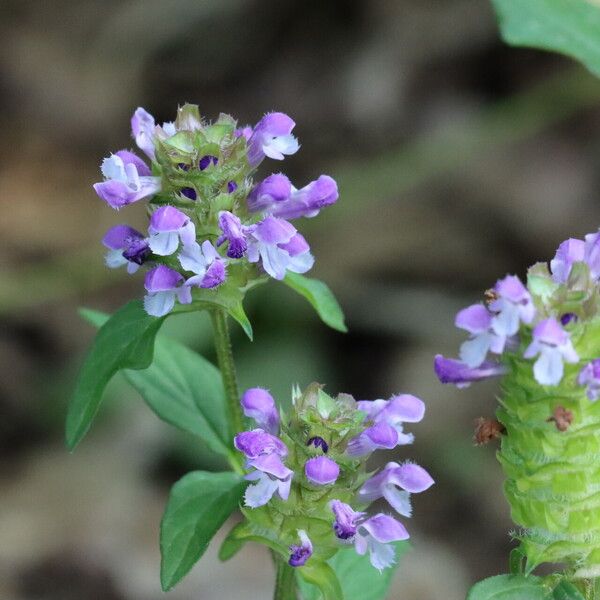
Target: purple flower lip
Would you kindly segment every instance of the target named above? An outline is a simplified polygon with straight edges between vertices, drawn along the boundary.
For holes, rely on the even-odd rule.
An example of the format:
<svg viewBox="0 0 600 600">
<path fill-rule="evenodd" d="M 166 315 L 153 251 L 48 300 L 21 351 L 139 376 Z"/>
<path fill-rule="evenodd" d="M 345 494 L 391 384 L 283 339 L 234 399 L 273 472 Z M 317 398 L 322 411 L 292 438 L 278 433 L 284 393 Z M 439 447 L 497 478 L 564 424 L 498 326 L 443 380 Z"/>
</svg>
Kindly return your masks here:
<svg viewBox="0 0 600 600">
<path fill-rule="evenodd" d="M 130 261 L 139 265 L 142 265 L 151 253 L 147 239 L 128 239 L 128 245 L 123 252 L 123 257 Z"/>
<path fill-rule="evenodd" d="M 365 513 L 355 511 L 347 504 L 336 499 L 330 501 L 329 505 L 334 515 L 335 519 L 333 526 L 334 532 L 338 539 L 345 540 L 351 540 L 356 534 L 359 522 L 365 515 Z"/>
<path fill-rule="evenodd" d="M 313 446 L 316 448 L 320 448 L 326 454 L 328 453 L 329 447 L 326 441 L 322 437 L 318 436 L 314 436 L 309 439 L 306 443 L 307 446 Z"/>
<path fill-rule="evenodd" d="M 339 476 L 340 470 L 336 462 L 324 456 L 319 456 L 307 460 L 305 464 L 305 475 L 309 482 L 315 485 L 326 485 L 334 483 Z"/>
<path fill-rule="evenodd" d="M 229 181 L 227 185 L 227 189 L 230 194 L 234 192 L 238 187 L 237 183 L 234 181 Z"/>
</svg>

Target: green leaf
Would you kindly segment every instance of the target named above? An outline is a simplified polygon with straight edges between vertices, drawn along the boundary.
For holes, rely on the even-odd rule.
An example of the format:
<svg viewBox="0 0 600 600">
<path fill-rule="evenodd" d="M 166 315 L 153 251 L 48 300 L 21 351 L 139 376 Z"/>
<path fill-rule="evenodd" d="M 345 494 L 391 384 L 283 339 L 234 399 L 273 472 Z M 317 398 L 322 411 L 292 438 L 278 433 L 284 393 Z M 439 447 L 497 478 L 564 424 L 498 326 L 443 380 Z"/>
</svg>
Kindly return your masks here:
<svg viewBox="0 0 600 600">
<path fill-rule="evenodd" d="M 320 595 L 304 597 L 304 600 L 310 600 L 320 598 L 323 600 L 346 600 L 336 574 L 332 568 L 328 563 L 313 560 L 308 562 L 305 566 L 298 568 L 296 572 L 300 576 L 298 579 L 303 596 L 305 587 L 303 583 L 311 584 L 319 590 Z"/>
<path fill-rule="evenodd" d="M 572 583 L 563 580 L 557 585 L 553 591 L 553 595 L 552 596 L 553 600 L 585 600 L 584 596 L 581 593 Z"/>
<path fill-rule="evenodd" d="M 328 561 L 341 585 L 344 600 L 382 600 L 386 597 L 394 575 L 396 566 L 383 570 L 381 573 L 372 566 L 368 555 L 360 556 L 351 548 L 339 550 L 335 556 Z M 319 600 L 321 596 L 316 588 L 300 580 L 299 583 L 302 594 L 303 600 Z M 409 548 L 408 542 L 400 542 L 396 545 L 396 558 L 399 559 Z"/>
<path fill-rule="evenodd" d="M 492 0 L 498 17 L 502 35 L 505 42 L 512 45 L 533 47 L 558 52 L 579 60 L 594 74 L 600 75 L 600 6 L 587 0 Z"/>
<path fill-rule="evenodd" d="M 499 575 L 484 580 L 476 584 L 470 591 L 467 596 L 467 600 L 550 600 L 552 597 L 549 591 L 544 587 L 540 578 L 533 576 L 526 577 L 522 575 Z"/>
<path fill-rule="evenodd" d="M 87 432 L 99 408 L 104 390 L 112 377 L 121 369 L 143 369 L 149 366 L 152 361 L 154 349 L 154 339 L 165 318 L 151 317 L 145 312 L 141 301 L 132 301 L 114 313 L 100 329 L 80 371 L 75 390 L 68 409 L 66 425 L 66 439 L 69 449 L 74 449 Z"/>
<path fill-rule="evenodd" d="M 245 487 L 245 482 L 242 477 L 231 472 L 215 473 L 196 471 L 186 475 L 173 486 L 161 524 L 160 538 L 161 558 L 161 583 L 163 591 L 168 591 L 184 577 L 205 552 L 211 539 L 229 516 L 237 507 Z"/>
<path fill-rule="evenodd" d="M 288 272 L 282 282 L 307 299 L 316 311 L 324 323 L 336 330 L 342 332 L 347 332 L 342 310 L 334 295 L 326 284 L 318 280 L 305 277 L 299 274 Z"/>
<path fill-rule="evenodd" d="M 138 392 L 157 416 L 166 422 L 203 439 L 211 450 L 225 456 L 230 456 L 228 425 L 225 407 L 225 393 L 219 370 L 205 358 L 176 341 L 160 334 L 156 337 L 153 363 L 148 368 L 136 371 L 130 370 L 125 371 L 125 377 Z M 99 327 L 110 318 L 105 313 L 82 308 L 79 312 L 86 320 Z"/>
<path fill-rule="evenodd" d="M 242 303 L 236 304 L 226 307 L 227 312 L 233 319 L 237 321 L 244 331 L 251 342 L 253 339 L 253 331 L 252 326 L 244 310 Z"/>
</svg>

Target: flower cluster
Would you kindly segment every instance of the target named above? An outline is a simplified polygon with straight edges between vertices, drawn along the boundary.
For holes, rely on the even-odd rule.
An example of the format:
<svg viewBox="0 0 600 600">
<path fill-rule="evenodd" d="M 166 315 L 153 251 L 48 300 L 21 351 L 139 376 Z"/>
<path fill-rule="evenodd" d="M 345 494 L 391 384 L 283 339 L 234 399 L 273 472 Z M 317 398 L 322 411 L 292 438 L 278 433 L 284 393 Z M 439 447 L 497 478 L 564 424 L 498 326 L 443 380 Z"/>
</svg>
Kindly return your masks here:
<svg viewBox="0 0 600 600">
<path fill-rule="evenodd" d="M 290 221 L 303 217 L 314 217 L 325 207 L 336 202 L 338 195 L 337 184 L 326 174 L 298 190 L 283 173 L 276 173 L 255 184 L 252 177 L 265 158 L 281 160 L 299 150 L 299 143 L 292 133 L 295 123 L 288 115 L 276 112 L 267 114 L 253 127 L 238 128 L 235 119 L 222 113 L 214 124 L 203 121 L 196 105 L 185 105 L 178 110 L 176 121 L 157 125 L 154 118 L 141 107 L 136 110 L 131 120 L 132 136 L 150 164 L 129 150 L 121 150 L 104 159 L 100 170 L 105 180 L 94 185 L 97 195 L 115 210 L 142 200 L 147 200 L 150 218 L 146 234 L 124 224 L 109 229 L 102 242 L 107 247 L 106 264 L 112 268 L 127 266 L 128 273 L 134 273 L 142 264 L 149 267 L 145 280 L 146 295 L 144 305 L 149 315 L 162 316 L 173 310 L 175 303 L 188 304 L 203 290 L 212 290 L 215 294 L 231 280 L 230 286 L 240 289 L 265 274 L 281 281 L 288 271 L 304 274 L 313 266 L 314 260 L 307 242 Z"/>
<path fill-rule="evenodd" d="M 237 434 L 234 441 L 236 448 L 246 457 L 247 479 L 252 482 L 246 489 L 244 513 L 249 524 L 256 527 L 253 538 L 264 534 L 265 529 L 270 530 L 270 540 L 288 541 L 280 551 L 288 553 L 289 564 L 295 567 L 302 566 L 311 558 L 325 560 L 345 545 L 353 545 L 356 552 L 363 555 L 369 552 L 371 564 L 380 570 L 393 564 L 395 552 L 392 542 L 408 539 L 409 535 L 403 524 L 387 513 L 368 515 L 365 511 L 371 503 L 382 498 L 401 516 L 411 517 L 410 495 L 428 489 L 434 481 L 422 467 L 410 462 L 402 463 L 390 462 L 376 475 L 365 474 L 365 462 L 376 449 L 390 450 L 413 441 L 413 436 L 403 431 L 403 423 L 418 423 L 424 416 L 425 404 L 414 396 L 406 394 L 394 396 L 388 400 L 356 401 L 349 395 L 341 394 L 335 399 L 326 394 L 319 384 L 311 384 L 304 393 L 294 390 L 292 411 L 289 416 L 280 415 L 273 398 L 265 389 L 257 388 L 247 390 L 242 397 L 241 404 L 245 415 L 254 420 L 257 428 Z M 323 529 L 323 522 L 331 524 Z"/>
<path fill-rule="evenodd" d="M 505 374 L 507 370 L 507 361 L 516 356 L 533 360 L 533 376 L 540 385 L 557 386 L 563 379 L 566 364 L 580 364 L 580 356 L 573 344 L 573 339 L 580 337 L 584 329 L 594 320 L 600 307 L 598 303 L 600 270 L 600 233 L 587 234 L 584 240 L 569 239 L 561 243 L 549 267 L 544 263 L 538 263 L 529 268 L 527 287 L 513 274 L 498 281 L 494 287 L 486 292 L 486 302 L 472 305 L 456 314 L 455 325 L 468 332 L 470 337 L 460 347 L 459 360 L 449 359 L 439 355 L 435 358 L 435 370 L 441 382 L 465 387 L 476 381 Z M 578 377 L 579 384 L 588 386 L 590 400 L 596 400 L 599 394 L 596 388 L 600 387 L 600 369 L 584 359 L 584 365 Z"/>
<path fill-rule="evenodd" d="M 516 276 L 508 275 L 485 293 L 485 302 L 467 307 L 456 315 L 456 325 L 470 335 L 460 348 L 458 361 L 438 355 L 435 359 L 435 371 L 442 382 L 464 387 L 475 381 L 502 375 L 497 421 L 480 419 L 479 423 L 495 424 L 488 434 L 480 427 L 475 439 L 483 441 L 500 437 L 501 445 L 498 457 L 506 475 L 504 490 L 511 507 L 512 518 L 521 528 L 514 535 L 520 542 L 520 549 L 527 558 L 527 573 L 542 562 L 565 563 L 577 577 L 597 577 L 600 572 L 600 520 L 597 497 L 600 481 L 597 459 L 599 449 L 600 404 L 595 402 L 600 396 L 600 233 L 592 233 L 581 239 L 569 239 L 561 243 L 549 265 L 538 263 L 529 268 L 526 287 Z"/>
</svg>

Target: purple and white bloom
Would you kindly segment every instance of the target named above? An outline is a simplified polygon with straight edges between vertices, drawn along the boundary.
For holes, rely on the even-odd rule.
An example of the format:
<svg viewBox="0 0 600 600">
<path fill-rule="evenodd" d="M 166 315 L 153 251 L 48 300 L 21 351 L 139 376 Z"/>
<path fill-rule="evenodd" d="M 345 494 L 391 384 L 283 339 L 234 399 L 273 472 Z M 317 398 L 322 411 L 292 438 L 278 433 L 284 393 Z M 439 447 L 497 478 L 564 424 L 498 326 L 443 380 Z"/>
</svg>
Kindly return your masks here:
<svg viewBox="0 0 600 600">
<path fill-rule="evenodd" d="M 592 234 L 588 234 L 585 236 L 584 259 L 590 270 L 590 274 L 593 279 L 597 279 L 600 278 L 600 231 Z"/>
<path fill-rule="evenodd" d="M 481 304 L 474 304 L 458 312 L 455 319 L 455 325 L 459 328 L 466 330 L 471 334 L 471 338 L 461 345 L 459 355 L 461 360 L 469 367 L 473 368 L 478 367 L 485 361 L 488 351 L 490 351 L 496 354 L 501 354 L 504 350 L 506 339 L 506 335 L 499 335 L 492 329 L 492 322 L 493 318 L 487 308 Z"/>
<path fill-rule="evenodd" d="M 279 431 L 279 413 L 272 395 L 265 389 L 256 387 L 246 390 L 242 396 L 241 401 L 241 405 L 245 416 L 253 419 L 261 429 L 273 434 Z"/>
<path fill-rule="evenodd" d="M 313 546 L 305 530 L 298 530 L 298 534 L 300 541 L 300 545 L 291 545 L 289 549 L 291 554 L 288 563 L 291 567 L 297 567 L 305 565 L 307 561 L 313 553 Z"/>
<path fill-rule="evenodd" d="M 173 254 L 179 246 L 180 240 L 183 245 L 190 245 L 195 243 L 195 228 L 194 224 L 186 214 L 172 206 L 163 206 L 156 210 L 152 215 L 150 219 L 149 232 L 149 245 L 155 255 L 166 256 Z"/>
<path fill-rule="evenodd" d="M 185 286 L 194 286 L 206 289 L 214 288 L 222 284 L 226 279 L 227 275 L 225 262 L 210 241 L 206 240 L 200 245 L 196 242 L 186 245 L 184 245 L 178 256 L 180 264 L 186 270 L 196 274 L 185 281 Z"/>
<path fill-rule="evenodd" d="M 349 441 L 346 451 L 349 456 L 363 456 L 369 454 L 378 449 L 393 449 L 399 444 L 399 435 L 397 429 L 386 422 L 382 421 L 366 429 L 360 434 Z"/>
<path fill-rule="evenodd" d="M 293 187 L 288 177 L 281 173 L 275 173 L 267 177 L 252 189 L 247 201 L 249 210 L 253 212 L 261 211 L 266 212 L 271 212 L 278 204 L 283 203 L 288 200 L 292 193 Z"/>
<path fill-rule="evenodd" d="M 255 484 L 248 486 L 245 493 L 245 505 L 252 508 L 256 508 L 268 503 L 276 492 L 282 500 L 287 500 L 289 496 L 293 471 L 286 467 L 278 454 L 272 453 L 273 454 L 262 455 L 247 461 L 247 466 L 257 469 L 245 476 L 245 480 L 255 481 Z"/>
<path fill-rule="evenodd" d="M 434 369 L 437 376 L 441 383 L 446 384 L 453 384 L 460 388 L 468 387 L 471 383 L 503 375 L 507 372 L 507 368 L 502 364 L 489 361 L 482 363 L 479 367 L 473 368 L 469 367 L 464 363 L 458 360 L 447 358 L 441 355 L 436 355 L 434 362 Z"/>
<path fill-rule="evenodd" d="M 190 288 L 182 285 L 184 279 L 181 274 L 163 265 L 158 266 L 147 272 L 145 278 L 145 288 L 148 293 L 144 298 L 144 307 L 147 313 L 153 316 L 160 317 L 166 315 L 174 308 L 176 298 L 182 304 L 188 304 L 192 301 Z"/>
<path fill-rule="evenodd" d="M 358 496 L 361 502 L 370 503 L 380 498 L 384 497 L 395 510 L 403 516 L 410 517 L 412 512 L 410 501 L 410 494 L 423 492 L 435 482 L 426 470 L 416 464 L 410 463 L 399 464 L 395 462 L 389 462 L 380 472 L 365 482 L 359 491 Z"/>
<path fill-rule="evenodd" d="M 287 447 L 279 438 L 261 429 L 238 433 L 234 439 L 234 446 L 246 456 L 247 460 L 246 464 L 247 468 L 252 467 L 256 470 L 248 474 L 245 478 L 256 483 L 248 487 L 245 494 L 245 505 L 254 508 L 265 505 L 277 491 L 282 500 L 288 499 L 293 472 L 284 465 L 281 459 L 287 457 Z"/>
<path fill-rule="evenodd" d="M 94 189 L 99 197 L 109 204 L 113 208 L 117 209 L 155 194 L 161 190 L 161 177 L 153 177 L 149 168 L 139 157 L 129 151 L 121 150 L 102 161 L 101 170 L 106 181 L 93 184 Z"/>
<path fill-rule="evenodd" d="M 570 274 L 573 264 L 584 260 L 585 248 L 585 243 L 579 239 L 570 238 L 562 242 L 559 246 L 554 257 L 550 263 L 550 268 L 553 280 L 557 283 L 562 284 L 566 283 Z"/>
<path fill-rule="evenodd" d="M 314 265 L 314 258 L 306 241 L 288 221 L 271 216 L 267 216 L 264 220 L 257 224 L 254 229 L 249 235 L 247 251 L 248 262 L 255 263 L 260 260 L 265 271 L 272 277 L 279 280 L 284 279 L 287 270 L 297 273 L 305 273 Z"/>
<path fill-rule="evenodd" d="M 393 395 L 389 400 L 357 401 L 357 408 L 366 414 L 366 419 L 375 423 L 379 423 L 384 422 L 396 429 L 398 436 L 397 445 L 411 444 L 414 440 L 414 436 L 403 432 L 403 423 L 407 422 L 414 423 L 419 422 L 423 419 L 425 411 L 425 406 L 424 402 L 415 396 L 408 394 Z"/>
<path fill-rule="evenodd" d="M 557 320 L 551 317 L 538 323 L 533 331 L 533 340 L 524 353 L 524 358 L 532 358 L 539 355 L 534 365 L 534 376 L 537 382 L 543 385 L 557 385 L 561 381 L 564 371 L 563 362 L 577 363 L 579 358 L 571 342 L 569 333 L 565 331 Z"/>
<path fill-rule="evenodd" d="M 336 462 L 325 456 L 319 456 L 308 459 L 305 464 L 305 475 L 309 482 L 315 485 L 327 485 L 335 482 L 339 476 L 340 469 Z"/>
<path fill-rule="evenodd" d="M 366 513 L 354 511 L 349 505 L 336 499 L 330 501 L 329 505 L 335 517 L 333 528 L 337 538 L 344 541 L 353 539 L 356 534 L 358 528 L 358 524 L 361 519 L 366 516 Z"/>
<path fill-rule="evenodd" d="M 141 107 L 138 107 L 132 116 L 131 123 L 132 133 L 137 145 L 149 158 L 153 160 L 155 156 L 155 149 L 154 144 L 156 125 L 154 117 Z"/>
<path fill-rule="evenodd" d="M 493 316 L 491 326 L 496 335 L 506 338 L 515 335 L 519 329 L 520 322 L 530 324 L 535 316 L 535 308 L 530 294 L 517 276 L 508 275 L 503 279 L 498 281 L 494 288 L 497 298 L 490 303 L 489 308 L 492 313 L 497 313 Z"/>
<path fill-rule="evenodd" d="M 110 268 L 116 268 L 127 265 L 127 271 L 131 274 L 135 273 L 144 262 L 150 253 L 148 242 L 140 232 L 126 225 L 118 225 L 109 229 L 101 242 L 109 249 L 105 257 L 106 265 Z"/>
<path fill-rule="evenodd" d="M 591 401 L 596 401 L 600 396 L 600 359 L 594 359 L 586 365 L 583 368 L 580 372 L 577 379 L 578 385 L 587 386 L 586 394 Z"/>
<path fill-rule="evenodd" d="M 381 513 L 379 513 L 360 524 L 354 539 L 355 550 L 360 555 L 364 555 L 369 550 L 371 564 L 380 571 L 394 564 L 395 558 L 395 550 L 391 542 L 405 540 L 410 537 L 407 531 L 403 525 L 392 517 Z"/>
<path fill-rule="evenodd" d="M 251 193 L 248 199 L 248 204 L 251 211 L 264 211 L 276 217 L 287 219 L 293 219 L 301 217 L 315 217 L 321 209 L 336 202 L 339 196 L 336 182 L 329 176 L 323 175 L 300 190 L 295 189 L 284 174 L 273 174 L 261 182 Z"/>
<path fill-rule="evenodd" d="M 248 234 L 252 232 L 255 228 L 254 226 L 246 226 L 242 225 L 241 220 L 235 215 L 228 211 L 221 211 L 219 214 L 219 226 L 224 233 L 217 239 L 217 247 L 227 241 L 228 243 L 227 256 L 231 258 L 238 259 L 244 255 L 247 249 L 247 243 L 246 238 Z"/>
<path fill-rule="evenodd" d="M 274 112 L 267 114 L 256 124 L 248 141 L 248 161 L 252 167 L 256 167 L 261 163 L 265 156 L 277 160 L 283 160 L 284 156 L 294 154 L 299 148 L 299 144 L 297 140 L 291 133 L 296 123 L 288 116 L 283 113 Z"/>
</svg>

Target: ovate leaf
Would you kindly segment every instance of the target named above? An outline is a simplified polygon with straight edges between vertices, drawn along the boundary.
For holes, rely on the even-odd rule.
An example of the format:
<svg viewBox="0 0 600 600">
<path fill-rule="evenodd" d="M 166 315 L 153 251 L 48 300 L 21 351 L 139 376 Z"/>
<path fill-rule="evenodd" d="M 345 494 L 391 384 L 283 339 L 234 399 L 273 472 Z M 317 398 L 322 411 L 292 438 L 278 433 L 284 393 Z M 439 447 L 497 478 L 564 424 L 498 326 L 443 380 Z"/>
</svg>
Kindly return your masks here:
<svg viewBox="0 0 600 600">
<path fill-rule="evenodd" d="M 132 301 L 114 313 L 100 329 L 80 371 L 75 390 L 68 408 L 66 427 L 66 441 L 70 449 L 74 449 L 87 432 L 99 408 L 104 390 L 111 379 L 120 369 L 143 369 L 149 366 L 152 361 L 154 349 L 154 339 L 165 317 L 160 318 L 152 317 L 145 312 L 141 301 Z"/>
<path fill-rule="evenodd" d="M 551 600 L 552 596 L 550 591 L 544 587 L 540 578 L 533 576 L 526 577 L 522 575 L 499 575 L 484 580 L 476 584 L 470 591 L 467 596 L 467 600 Z"/>
<path fill-rule="evenodd" d="M 184 577 L 205 552 L 211 539 L 229 516 L 237 507 L 243 493 L 246 483 L 241 476 L 231 472 L 215 473 L 196 471 L 186 475 L 173 486 L 161 524 L 160 538 L 161 558 L 161 583 L 163 591 L 168 591 Z"/>
<path fill-rule="evenodd" d="M 580 61 L 596 75 L 600 75 L 600 5 L 592 0 L 492 0 L 498 17 L 503 38 L 508 44 L 538 48 L 562 53 Z"/>
<path fill-rule="evenodd" d="M 209 448 L 215 452 L 225 456 L 230 455 L 227 418 L 225 407 L 225 394 L 220 372 L 214 365 L 200 355 L 178 342 L 160 334 L 156 337 L 153 363 L 148 368 L 141 370 L 125 370 L 124 375 L 158 417 L 166 422 L 203 439 Z M 108 320 L 109 316 L 101 312 L 82 308 L 80 312 L 85 319 L 99 327 Z"/>
<path fill-rule="evenodd" d="M 359 556 L 352 547 L 338 551 L 336 555 L 327 562 L 335 573 L 341 585 L 344 600 L 382 600 L 386 598 L 400 557 L 408 550 L 409 546 L 408 542 L 400 542 L 396 545 L 396 564 L 392 567 L 384 569 L 381 573 L 371 565 L 369 555 Z M 303 600 L 319 600 L 321 596 L 318 589 L 300 580 L 299 582 Z"/>
<path fill-rule="evenodd" d="M 308 300 L 325 324 L 338 331 L 343 332 L 347 332 L 342 310 L 334 295 L 326 284 L 318 280 L 308 278 L 296 273 L 288 272 L 283 280 L 285 284 Z"/>
</svg>

